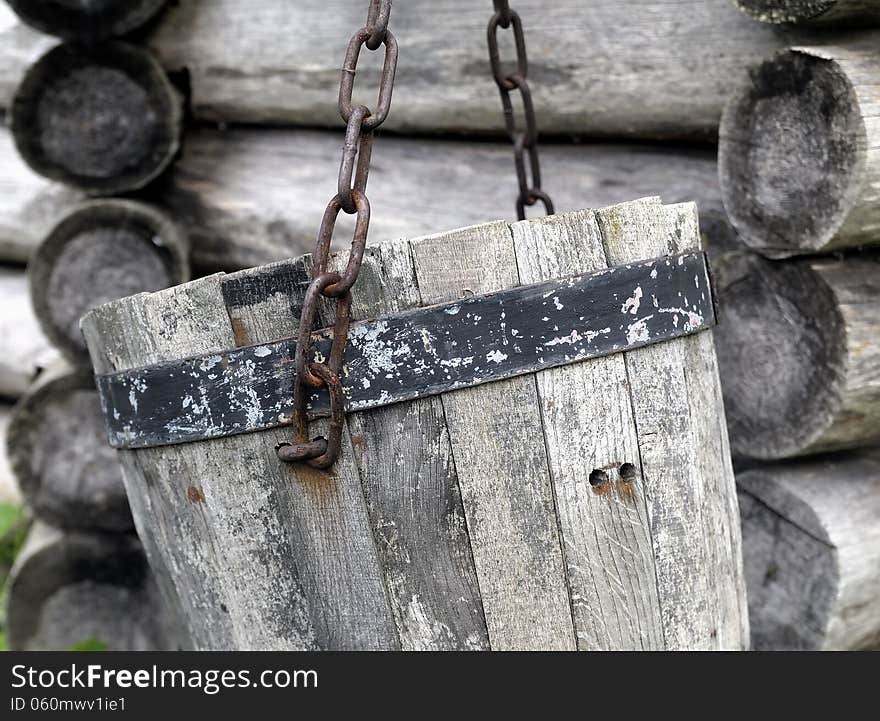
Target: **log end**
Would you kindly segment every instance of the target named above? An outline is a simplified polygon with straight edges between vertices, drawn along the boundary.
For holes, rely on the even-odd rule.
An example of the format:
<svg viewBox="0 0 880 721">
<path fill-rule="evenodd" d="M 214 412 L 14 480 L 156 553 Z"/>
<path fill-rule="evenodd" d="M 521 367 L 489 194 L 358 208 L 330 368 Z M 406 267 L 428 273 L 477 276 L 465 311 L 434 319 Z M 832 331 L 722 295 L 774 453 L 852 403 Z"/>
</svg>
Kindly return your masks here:
<svg viewBox="0 0 880 721">
<path fill-rule="evenodd" d="M 835 6 L 837 0 L 736 0 L 737 7 L 754 19 L 763 22 L 773 24 L 793 24 L 813 21 L 821 17 Z"/>
<path fill-rule="evenodd" d="M 756 467 L 737 475 L 742 523 L 744 569 L 747 580 L 753 646 L 757 649 L 855 650 L 880 648 L 880 463 L 880 455 L 876 449 L 852 453 L 816 456 L 800 461 Z"/>
<path fill-rule="evenodd" d="M 748 82 L 731 98 L 724 110 L 719 133 L 719 174 L 724 205 L 739 234 L 750 247 L 773 258 L 826 248 L 841 227 L 863 183 L 867 135 L 855 90 L 846 74 L 835 61 L 797 50 L 786 50 L 751 70 Z"/>
<path fill-rule="evenodd" d="M 9 646 L 14 650 L 68 650 L 85 643 L 99 643 L 111 650 L 165 650 L 175 646 L 168 615 L 162 604 L 143 551 L 136 537 L 127 535 L 73 532 L 65 533 L 39 523 L 34 525 L 10 575 L 7 591 L 6 629 Z"/>
<path fill-rule="evenodd" d="M 89 45 L 67 43 L 54 47 L 29 69 L 12 99 L 10 114 L 12 132 L 19 152 L 32 169 L 44 176 L 79 188 L 93 195 L 110 195 L 140 189 L 158 176 L 171 162 L 179 149 L 182 129 L 182 102 L 157 61 L 143 49 L 120 43 Z"/>
<path fill-rule="evenodd" d="M 8 426 L 6 440 L 10 463 L 24 498 L 37 517 L 60 528 L 85 528 L 109 531 L 128 531 L 134 527 L 116 453 L 108 444 L 99 398 L 90 371 L 83 370 L 56 374 L 49 370 L 49 380 L 45 379 L 15 407 Z"/>
<path fill-rule="evenodd" d="M 735 455 L 765 459 L 777 459 L 799 454 L 829 426 L 840 403 L 846 358 L 845 323 L 831 290 L 818 274 L 804 263 L 777 264 L 750 253 L 732 253 L 724 256 L 714 264 L 722 319 L 714 333 L 731 444 Z"/>
<path fill-rule="evenodd" d="M 112 199 L 85 202 L 63 218 L 50 232 L 36 250 L 28 267 L 31 295 L 34 310 L 47 337 L 75 363 L 88 365 L 88 352 L 79 326 L 80 320 L 89 310 L 105 303 L 141 292 L 160 290 L 187 281 L 189 276 L 187 241 L 184 235 L 166 215 L 148 205 L 133 201 Z"/>
<path fill-rule="evenodd" d="M 742 526 L 744 568 L 747 583 L 752 649 L 757 650 L 814 650 L 822 648 L 837 593 L 839 574 L 836 551 L 826 540 L 815 537 L 787 517 L 785 511 L 793 502 L 804 515 L 816 516 L 808 506 L 792 496 L 782 499 L 784 507 L 780 508 L 765 499 L 763 493 L 753 494 L 740 485 L 739 503 Z M 741 479 L 747 488 L 769 487 L 776 492 L 772 472 L 750 471 Z M 814 517 L 812 525 L 819 523 Z"/>
<path fill-rule="evenodd" d="M 12 9 L 26 23 L 43 32 L 67 39 L 97 40 L 125 35 L 142 26 L 155 16 L 165 4 L 167 0 L 84 0 L 7 0 Z"/>
</svg>

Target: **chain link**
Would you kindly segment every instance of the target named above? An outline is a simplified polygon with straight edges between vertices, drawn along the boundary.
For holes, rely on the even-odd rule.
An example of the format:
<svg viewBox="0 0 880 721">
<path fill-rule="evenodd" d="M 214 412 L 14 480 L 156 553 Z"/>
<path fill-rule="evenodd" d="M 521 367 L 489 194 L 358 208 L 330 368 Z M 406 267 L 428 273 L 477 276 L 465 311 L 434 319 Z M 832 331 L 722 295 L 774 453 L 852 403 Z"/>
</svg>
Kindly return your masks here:
<svg viewBox="0 0 880 721">
<path fill-rule="evenodd" d="M 391 11 L 391 0 L 370 0 L 367 22 L 350 40 L 343 65 L 339 96 L 339 112 L 347 125 L 339 173 L 337 195 L 329 202 L 321 221 L 312 262 L 312 279 L 304 297 L 295 353 L 294 407 L 293 416 L 294 443 L 278 446 L 278 458 L 288 462 L 306 462 L 315 468 L 330 468 L 339 456 L 344 424 L 344 400 L 340 378 L 349 330 L 352 299 L 351 289 L 357 280 L 363 259 L 370 220 L 370 206 L 366 193 L 374 132 L 385 120 L 390 109 L 398 55 L 397 40 L 388 28 Z M 375 112 L 363 105 L 352 105 L 352 97 L 359 54 L 364 46 L 372 52 L 384 46 L 385 56 Z M 336 300 L 336 317 L 329 357 L 321 362 L 311 359 L 311 341 L 320 297 Z M 328 272 L 327 267 L 334 228 L 340 211 L 358 216 L 346 267 L 342 273 Z M 311 391 L 326 386 L 330 399 L 330 425 L 327 439 L 320 437 L 310 440 L 308 434 L 308 399 Z"/>
<path fill-rule="evenodd" d="M 521 220 L 525 218 L 525 208 L 541 200 L 548 215 L 554 214 L 553 204 L 548 194 L 541 189 L 541 177 L 537 143 L 538 138 L 537 123 L 530 89 L 527 81 L 528 63 L 522 22 L 520 16 L 510 8 L 507 0 L 493 0 L 495 12 L 489 22 L 487 36 L 492 73 L 501 95 L 506 130 L 513 145 L 515 165 L 519 188 L 519 193 L 516 201 L 517 217 Z M 512 29 L 516 50 L 516 70 L 512 73 L 505 73 L 501 63 L 498 39 L 498 28 Z M 511 93 L 518 90 L 523 105 L 525 130 L 518 130 Z"/>
</svg>

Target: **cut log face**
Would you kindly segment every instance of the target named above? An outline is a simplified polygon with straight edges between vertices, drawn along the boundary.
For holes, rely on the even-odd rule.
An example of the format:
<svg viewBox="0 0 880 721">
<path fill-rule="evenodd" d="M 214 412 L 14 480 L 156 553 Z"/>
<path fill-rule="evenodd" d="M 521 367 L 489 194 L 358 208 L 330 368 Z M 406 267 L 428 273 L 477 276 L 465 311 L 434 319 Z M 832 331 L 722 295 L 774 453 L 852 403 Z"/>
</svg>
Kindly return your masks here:
<svg viewBox="0 0 880 721">
<path fill-rule="evenodd" d="M 711 338 L 675 339 L 642 356 L 637 351 L 581 364 L 349 415 L 339 463 L 327 473 L 278 461 L 274 447 L 291 439 L 286 428 L 170 446 L 120 451 L 135 520 L 163 589 L 177 597 L 197 648 L 491 648 L 495 649 L 742 648 L 747 635 L 735 497 Z M 693 204 L 665 207 L 655 199 L 595 214 L 588 211 L 510 226 L 502 221 L 380 246 L 366 254 L 357 316 L 457 298 L 593 267 L 644 259 L 700 248 Z M 217 275 L 158 293 L 123 299 L 92 310 L 82 322 L 96 372 L 108 373 L 283 337 L 295 330 L 310 265 L 308 256 L 227 276 Z M 617 380 L 601 401 L 588 396 L 612 366 Z M 630 319 L 636 298 L 618 297 L 623 318 Z M 326 421 L 316 421 L 311 434 L 326 432 Z M 682 459 L 687 471 L 676 470 L 668 458 Z M 630 376 L 644 374 L 635 388 Z M 576 421 L 564 411 L 578 408 Z"/>
<path fill-rule="evenodd" d="M 834 650 L 880 648 L 880 456 L 875 452 L 861 452 L 751 469 L 737 476 L 742 516 L 743 551 L 754 649 Z"/>
<path fill-rule="evenodd" d="M 16 92 L 10 111 L 12 129 L 19 152 L 32 168 L 45 176 L 80 188 L 92 194 L 113 194 L 141 188 L 161 173 L 169 164 L 179 148 L 182 117 L 181 100 L 156 61 L 144 50 L 118 42 L 95 45 L 62 44 L 49 51 L 29 69 Z"/>
<path fill-rule="evenodd" d="M 168 217 L 146 204 L 120 200 L 99 200 L 81 205 L 61 220 L 38 247 L 27 267 L 34 310 L 46 335 L 75 363 L 88 364 L 88 353 L 79 326 L 80 318 L 93 307 L 135 293 L 159 290 L 189 280 L 188 244 L 185 237 Z"/>
<path fill-rule="evenodd" d="M 722 314 L 715 336 L 732 446 L 736 454 L 756 458 L 773 459 L 870 445 L 880 440 L 880 396 L 875 378 L 880 357 L 877 328 L 876 298 L 880 292 L 880 268 L 876 259 L 864 258 L 806 260 L 775 263 L 745 252 L 726 255 L 714 265 Z"/>
<path fill-rule="evenodd" d="M 178 647 L 174 621 L 162 605 L 140 544 L 135 536 L 128 535 L 61 531 L 37 522 L 32 528 L 11 572 L 7 588 L 6 632 L 11 650 L 68 650 L 81 644 L 99 643 L 111 650 L 170 650 Z"/>
<path fill-rule="evenodd" d="M 875 143 L 877 95 L 875 79 L 880 60 L 875 41 L 843 47 L 796 48 L 781 53 L 751 71 L 749 80 L 727 105 L 720 128 L 719 171 L 724 204 L 735 227 L 749 246 L 773 258 L 880 242 L 880 192 L 875 181 L 880 173 L 880 152 Z"/>
<path fill-rule="evenodd" d="M 28 24 L 43 32 L 69 39 L 95 40 L 127 34 L 149 21 L 165 4 L 167 0 L 8 0 L 11 7 Z"/>
<path fill-rule="evenodd" d="M 36 516 L 58 527 L 126 531 L 132 528 L 132 520 L 116 454 L 106 446 L 106 433 L 98 395 L 90 371 L 70 371 L 62 365 L 46 371 L 36 386 L 16 405 L 6 436 L 7 453 L 23 495 Z"/>
<path fill-rule="evenodd" d="M 813 25 L 846 26 L 868 22 L 875 23 L 880 19 L 880 8 L 875 0 L 736 0 L 737 5 L 754 19 L 771 24 L 784 24 L 807 23 Z"/>
<path fill-rule="evenodd" d="M 15 401 L 25 393 L 42 370 L 60 359 L 58 351 L 44 334 L 32 309 L 27 276 L 21 268 L 0 268 L 0 300 L 3 310 L 0 316 L 0 346 L 3 350 L 0 360 L 0 397 Z"/>
</svg>

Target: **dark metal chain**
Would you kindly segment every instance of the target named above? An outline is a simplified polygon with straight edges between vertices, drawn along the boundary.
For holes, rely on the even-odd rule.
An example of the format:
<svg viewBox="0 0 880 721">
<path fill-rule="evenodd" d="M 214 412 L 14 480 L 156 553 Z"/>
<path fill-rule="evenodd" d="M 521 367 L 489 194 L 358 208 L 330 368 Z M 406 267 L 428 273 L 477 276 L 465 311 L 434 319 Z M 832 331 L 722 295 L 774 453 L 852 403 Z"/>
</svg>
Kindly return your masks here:
<svg viewBox="0 0 880 721">
<path fill-rule="evenodd" d="M 493 75 L 500 92 L 507 132 L 513 144 L 515 164 L 519 188 L 519 194 L 516 201 L 517 215 L 520 220 L 525 219 L 525 207 L 534 205 L 539 199 L 543 204 L 548 215 L 552 215 L 554 211 L 552 200 L 541 187 L 541 177 L 537 143 L 538 135 L 536 118 L 531 93 L 527 80 L 528 64 L 522 22 L 519 15 L 509 7 L 507 0 L 493 0 L 495 12 L 489 22 L 487 34 L 490 60 Z M 502 68 L 498 43 L 498 27 L 505 29 L 512 28 L 516 49 L 516 71 L 506 75 Z M 526 129 L 517 129 L 511 94 L 513 90 L 518 90 L 523 104 Z M 528 157 L 528 171 L 525 165 Z"/>
<path fill-rule="evenodd" d="M 363 259 L 370 220 L 370 206 L 366 193 L 374 130 L 385 121 L 390 108 L 398 55 L 397 40 L 388 28 L 392 0 L 370 0 L 367 22 L 350 40 L 343 65 L 339 96 L 339 111 L 347 126 L 338 181 L 338 192 L 326 208 L 318 233 L 312 268 L 312 280 L 306 292 L 301 315 L 295 356 L 294 407 L 293 417 L 294 443 L 281 445 L 278 449 L 279 459 L 290 462 L 306 462 L 315 468 L 330 468 L 338 458 L 344 424 L 343 395 L 340 376 L 349 329 L 352 298 L 351 289 L 357 280 Z M 385 54 L 376 110 L 372 111 L 364 105 L 353 106 L 352 99 L 356 69 L 362 46 L 373 52 L 384 45 Z M 311 361 L 311 338 L 319 300 L 322 296 L 336 301 L 336 318 L 329 358 Z M 333 232 L 340 211 L 358 216 L 346 269 L 341 273 L 329 272 L 327 268 Z M 326 386 L 330 399 L 330 425 L 328 437 L 309 440 L 307 402 L 311 391 Z"/>
</svg>

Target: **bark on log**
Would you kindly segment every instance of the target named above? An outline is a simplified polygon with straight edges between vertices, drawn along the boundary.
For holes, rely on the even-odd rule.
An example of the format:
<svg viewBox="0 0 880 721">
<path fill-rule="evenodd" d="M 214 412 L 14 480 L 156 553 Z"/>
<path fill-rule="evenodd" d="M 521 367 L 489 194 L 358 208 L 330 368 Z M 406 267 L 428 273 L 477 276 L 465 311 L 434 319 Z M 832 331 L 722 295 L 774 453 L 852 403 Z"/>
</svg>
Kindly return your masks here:
<svg viewBox="0 0 880 721">
<path fill-rule="evenodd" d="M 791 43 L 775 29 L 755 24 L 726 0 L 683 0 L 672 5 L 665 0 L 647 0 L 637 3 L 601 0 L 587 4 L 521 0 L 516 6 L 526 28 L 531 84 L 543 134 L 609 137 L 715 139 L 722 107 L 745 68 Z M 336 107 L 340 65 L 348 36 L 365 22 L 365 8 L 344 0 L 261 0 L 259 12 L 238 0 L 182 0 L 165 13 L 149 44 L 168 70 L 187 69 L 191 79 L 193 112 L 197 118 L 230 123 L 341 126 Z M 485 30 L 492 8 L 456 0 L 413 0 L 395 5 L 391 25 L 400 42 L 402 59 L 394 93 L 394 110 L 384 127 L 403 132 L 487 132 L 501 136 L 503 123 L 498 96 L 489 72 Z M 0 88 L 13 88 L 39 46 L 46 48 L 45 38 L 12 22 L 0 36 Z M 378 73 L 376 56 L 363 53 L 357 91 L 369 105 Z M 514 58 L 509 34 L 501 33 L 503 58 Z M 294 27 L 309 42 L 290 42 Z"/>
<path fill-rule="evenodd" d="M 753 469 L 737 475 L 742 516 L 743 552 L 748 591 L 753 647 L 757 649 L 812 649 L 837 650 L 880 648 L 880 454 L 871 452 L 805 460 Z"/>
<path fill-rule="evenodd" d="M 4 350 L 0 356 L 0 398 L 15 400 L 24 394 L 43 369 L 58 361 L 60 355 L 43 333 L 33 312 L 29 294 L 27 277 L 21 269 L 0 267 L 0 302 L 4 311 L 0 315 L 0 346 Z"/>
<path fill-rule="evenodd" d="M 10 575 L 7 588 L 6 625 L 7 638 L 11 650 L 68 650 L 80 644 L 97 641 L 112 650 L 172 650 L 178 646 L 175 621 L 162 605 L 140 544 L 134 535 L 75 532 L 64 532 L 37 521 L 32 527 Z"/>
<path fill-rule="evenodd" d="M 145 204 L 128 200 L 106 199 L 83 204 L 64 217 L 49 233 L 34 253 L 28 266 L 28 275 L 34 311 L 46 336 L 76 365 L 88 365 L 88 353 L 79 326 L 80 318 L 90 309 L 106 302 L 137 293 L 158 290 L 190 280 L 188 239 L 166 215 Z"/>
<path fill-rule="evenodd" d="M 92 41 L 126 34 L 143 25 L 158 13 L 165 4 L 166 0 L 80 0 L 72 2 L 68 0 L 6 0 L 19 17 L 37 30 L 67 39 L 78 39 Z"/>
<path fill-rule="evenodd" d="M 877 24 L 880 20 L 880 5 L 874 0 L 735 0 L 740 9 L 758 21 L 774 24 L 796 24 L 801 23 L 817 26 L 851 26 L 869 24 Z"/>
<path fill-rule="evenodd" d="M 260 130 L 198 131 L 188 133 L 185 149 L 167 179 L 150 188 L 149 200 L 167 211 L 191 239 L 193 264 L 201 271 L 232 270 L 264 264 L 310 251 L 327 201 L 336 192 L 341 136 L 336 132 Z M 376 140 L 376 162 L 371 171 L 369 193 L 373 209 L 370 238 L 418 237 L 443 224 L 466 225 L 514 216 L 515 176 L 510 146 L 506 143 L 393 138 L 386 136 Z M 695 199 L 699 205 L 704 243 L 712 253 L 740 247 L 722 205 L 715 154 L 712 150 L 638 145 L 541 145 L 546 186 L 560 211 L 611 205 L 633 197 L 662 194 L 668 203 Z M 5 243 L 34 247 L 57 219 L 81 197 L 77 192 L 36 176 L 22 163 L 0 132 L 0 191 L 8 189 L 9 195 L 0 194 L 0 259 Z M 342 238 L 354 229 L 348 216 L 339 217 L 337 236 Z M 15 254 L 16 259 L 27 253 L 23 248 Z M 415 203 L 413 188 L 421 189 Z"/>
<path fill-rule="evenodd" d="M 662 379 L 646 379 L 630 393 L 624 373 L 620 414 L 631 414 L 630 431 L 638 439 L 631 458 L 618 455 L 619 426 L 600 427 L 602 458 L 580 441 L 547 449 L 543 421 L 559 430 L 572 420 L 555 415 L 529 376 L 350 416 L 340 461 L 331 473 L 281 465 L 273 446 L 290 438 L 286 428 L 204 442 L 120 452 L 135 519 L 163 589 L 175 590 L 197 648 L 460 648 L 502 648 L 740 648 L 747 636 L 735 498 L 711 340 L 665 343 L 664 351 L 640 361 L 636 352 L 619 361 L 665 369 Z M 420 304 L 522 282 L 518 269 L 534 251 L 537 265 L 552 260 L 556 240 L 597 245 L 579 251 L 605 264 L 605 252 L 656 255 L 699 246 L 693 206 L 666 208 L 650 201 L 629 217 L 625 208 L 609 210 L 602 222 L 608 245 L 583 230 L 584 215 L 537 220 L 522 231 L 518 253 L 509 225 L 495 223 L 416 240 L 382 244 L 365 258 L 363 313 L 395 301 Z M 309 262 L 307 257 L 227 276 L 212 276 L 174 289 L 117 301 L 92 311 L 82 323 L 97 372 L 109 372 L 288 335 L 296 324 Z M 610 492 L 592 491 L 590 462 L 608 466 Z M 581 516 L 608 520 L 597 537 L 581 531 Z M 589 437 L 597 418 L 583 416 L 573 437 Z M 572 525 L 557 526 L 556 509 L 563 494 Z M 627 552 L 648 554 L 650 569 L 635 567 Z M 602 559 L 603 573 L 592 574 L 582 559 Z M 669 457 L 684 465 L 684 473 L 670 466 Z M 542 225 L 558 228 L 544 238 Z"/>
<path fill-rule="evenodd" d="M 68 43 L 57 46 L 44 55 L 27 71 L 12 100 L 9 115 L 16 145 L 23 158 L 38 173 L 97 195 L 121 193 L 144 187 L 169 165 L 179 149 L 182 126 L 182 100 L 156 61 L 147 51 L 117 41 L 94 45 Z"/>
<path fill-rule="evenodd" d="M 6 434 L 12 410 L 12 405 L 0 403 L 0 503 L 5 503 L 19 505 L 23 499 L 11 467 L 6 450 Z"/>
<path fill-rule="evenodd" d="M 45 371 L 38 382 L 16 406 L 6 436 L 7 454 L 23 495 L 36 516 L 60 528 L 114 531 L 127 531 L 133 526 L 117 456 L 106 444 L 106 433 L 98 396 L 91 373 L 86 370 L 72 370 L 62 364 Z"/>
<path fill-rule="evenodd" d="M 715 334 L 732 446 L 738 455 L 764 459 L 776 459 L 825 451 L 867 446 L 880 442 L 880 314 L 877 300 L 880 295 L 880 263 L 876 257 L 803 260 L 774 263 L 745 252 L 723 256 L 715 265 L 722 320 Z"/>
<path fill-rule="evenodd" d="M 793 48 L 778 54 L 751 71 L 749 80 L 727 105 L 720 128 L 719 171 L 724 204 L 736 229 L 750 247 L 771 257 L 829 251 L 880 242 L 880 93 L 876 80 L 880 67 L 879 34 L 845 44 L 815 48 Z"/>
</svg>

